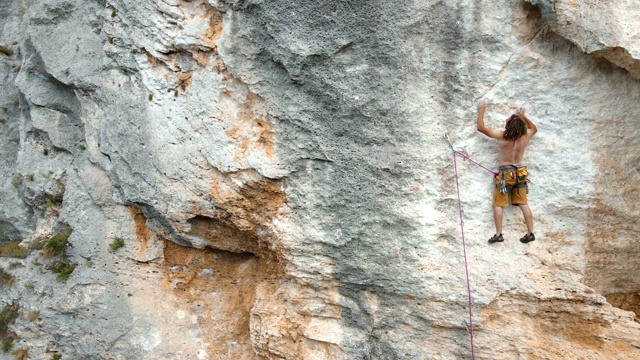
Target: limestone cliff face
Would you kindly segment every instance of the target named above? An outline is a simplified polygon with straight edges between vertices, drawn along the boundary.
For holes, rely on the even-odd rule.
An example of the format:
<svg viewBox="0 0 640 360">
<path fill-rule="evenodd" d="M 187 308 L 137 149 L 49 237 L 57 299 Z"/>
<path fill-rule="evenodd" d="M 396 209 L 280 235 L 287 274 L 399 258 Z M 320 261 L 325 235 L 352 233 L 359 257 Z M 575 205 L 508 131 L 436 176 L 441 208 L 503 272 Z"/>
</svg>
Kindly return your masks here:
<svg viewBox="0 0 640 360">
<path fill-rule="evenodd" d="M 640 45 L 638 41 L 640 31 L 637 27 L 637 22 L 640 17 L 640 10 L 636 4 L 630 1 L 618 0 L 612 1 L 606 4 L 596 1 L 538 0 L 526 0 L 531 3 L 539 6 L 544 10 L 543 15 L 549 26 L 559 34 L 572 42 L 583 52 L 607 59 L 618 66 L 627 70 L 636 78 L 640 78 Z"/>
<path fill-rule="evenodd" d="M 467 290 L 451 150 L 442 136 L 448 132 L 454 146 L 485 165 L 496 166 L 496 144 L 475 131 L 476 101 L 489 99 L 487 125 L 498 129 L 517 106 L 523 106 L 540 129 L 524 158 L 532 174 L 529 194 L 538 240 L 525 246 L 516 240 L 527 231 L 517 210 L 506 209 L 504 243 L 490 246 L 485 242 L 493 233 L 490 199 L 492 175 L 466 161 L 458 164 L 473 307 L 474 355 L 483 359 L 626 359 L 640 357 L 640 301 L 638 215 L 640 85 L 637 68 L 638 11 L 627 2 L 517 1 L 376 1 L 142 0 L 45 0 L 29 2 L 11 0 L 0 3 L 0 129 L 0 241 L 32 248 L 71 228 L 66 261 L 77 265 L 66 281 L 55 281 L 50 259 L 35 248 L 24 258 L 0 258 L 0 265 L 15 278 L 2 286 L 2 304 L 19 306 L 17 317 L 0 334 L 13 339 L 14 349 L 28 349 L 30 359 L 48 359 L 57 352 L 62 358 L 129 359 L 454 359 L 471 357 L 468 327 Z"/>
</svg>

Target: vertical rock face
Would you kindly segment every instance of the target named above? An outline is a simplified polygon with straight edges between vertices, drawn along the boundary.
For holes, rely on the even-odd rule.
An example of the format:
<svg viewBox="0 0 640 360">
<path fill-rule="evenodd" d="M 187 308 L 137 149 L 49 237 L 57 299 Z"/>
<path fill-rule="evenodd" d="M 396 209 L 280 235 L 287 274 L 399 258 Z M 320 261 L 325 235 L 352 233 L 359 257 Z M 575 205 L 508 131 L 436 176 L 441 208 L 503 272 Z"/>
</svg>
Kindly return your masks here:
<svg viewBox="0 0 640 360">
<path fill-rule="evenodd" d="M 639 242 L 632 240 L 637 230 L 634 219 L 637 215 L 640 199 L 636 194 L 638 152 L 633 145 L 637 144 L 635 130 L 624 130 L 636 121 L 634 116 L 630 124 L 615 121 L 615 114 L 600 114 L 602 118 L 610 118 L 595 128 L 594 162 L 601 172 L 594 183 L 595 203 L 588 212 L 590 226 L 587 235 L 585 278 L 583 282 L 606 296 L 611 304 L 639 314 L 640 299 L 638 293 L 640 286 L 634 274 L 639 270 L 640 263 L 635 260 L 640 252 Z M 620 1 L 606 5 L 589 1 L 580 3 L 559 1 L 552 3 L 540 2 L 551 29 L 575 44 L 582 51 L 608 60 L 626 70 L 636 79 L 640 78 L 640 49 L 637 41 L 640 31 L 636 25 L 640 17 L 640 10 L 628 2 Z M 623 113 L 617 118 L 628 118 Z"/>
<path fill-rule="evenodd" d="M 496 166 L 496 144 L 475 131 L 475 105 L 481 97 L 490 101 L 487 124 L 496 129 L 520 105 L 540 128 L 524 158 L 530 170 L 529 199 L 534 212 L 537 241 L 524 246 L 516 240 L 526 231 L 518 210 L 505 210 L 505 244 L 486 244 L 493 231 L 490 200 L 492 176 L 469 162 L 458 162 L 473 316 L 474 355 L 486 359 L 634 358 L 640 356 L 639 289 L 638 203 L 640 95 L 634 44 L 637 14 L 624 1 L 605 9 L 612 28 L 590 20 L 600 13 L 598 2 L 537 1 L 503 2 L 240 1 L 8 1 L 0 3 L 0 76 L 3 90 L 0 94 L 0 242 L 34 247 L 67 225 L 72 229 L 66 259 L 77 265 L 68 280 L 58 283 L 48 270 L 52 262 L 35 249 L 25 258 L 1 258 L 0 265 L 16 278 L 2 289 L 2 304 L 19 304 L 21 313 L 9 327 L 15 348 L 29 348 L 29 357 L 47 359 L 56 353 L 72 358 L 325 359 L 448 359 L 470 357 L 468 298 L 452 155 L 442 135 L 447 132 L 455 147 L 488 167 Z"/>
</svg>

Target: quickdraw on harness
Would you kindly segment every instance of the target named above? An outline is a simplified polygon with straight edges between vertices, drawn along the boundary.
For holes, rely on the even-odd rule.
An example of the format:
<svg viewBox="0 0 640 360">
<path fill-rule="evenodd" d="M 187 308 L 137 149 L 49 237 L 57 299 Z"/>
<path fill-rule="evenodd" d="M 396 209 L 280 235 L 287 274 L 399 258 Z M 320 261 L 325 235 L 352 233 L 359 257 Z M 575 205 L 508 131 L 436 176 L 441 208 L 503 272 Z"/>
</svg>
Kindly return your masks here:
<svg viewBox="0 0 640 360">
<path fill-rule="evenodd" d="M 528 195 L 528 172 L 526 166 L 504 165 L 505 166 L 500 166 L 499 171 L 496 176 L 500 176 L 500 182 L 496 181 L 495 184 L 496 189 L 498 189 L 502 195 L 506 194 L 509 190 L 507 183 L 507 177 L 515 180 L 515 185 L 511 186 L 519 193 L 521 188 L 525 188 Z"/>
<path fill-rule="evenodd" d="M 457 165 L 457 157 L 458 155 L 485 170 L 493 174 L 494 179 L 499 173 L 493 171 L 479 163 L 473 160 L 464 154 L 456 150 L 451 143 L 447 133 L 444 134 L 444 139 L 448 144 L 451 149 L 453 154 L 453 158 L 457 193 L 460 222 L 461 234 L 465 266 L 467 287 L 468 298 L 469 320 L 468 327 L 467 327 L 470 339 L 470 344 L 472 360 L 475 360 L 475 356 L 473 338 L 472 301 L 471 290 L 466 250 L 466 246 L 464 234 L 464 229 L 463 212 L 461 202 Z M 466 326 L 466 321 L 464 321 L 464 325 Z"/>
</svg>

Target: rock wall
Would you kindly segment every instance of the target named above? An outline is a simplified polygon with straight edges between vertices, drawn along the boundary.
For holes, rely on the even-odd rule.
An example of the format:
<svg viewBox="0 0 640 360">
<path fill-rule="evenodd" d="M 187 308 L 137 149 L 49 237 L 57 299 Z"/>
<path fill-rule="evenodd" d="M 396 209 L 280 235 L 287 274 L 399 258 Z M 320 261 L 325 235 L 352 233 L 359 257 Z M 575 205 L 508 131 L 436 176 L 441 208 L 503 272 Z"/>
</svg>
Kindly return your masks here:
<svg viewBox="0 0 640 360">
<path fill-rule="evenodd" d="M 496 144 L 475 131 L 476 101 L 489 99 L 487 124 L 498 129 L 517 106 L 523 106 L 540 129 L 524 158 L 531 172 L 530 197 L 538 240 L 525 246 L 516 240 L 526 231 L 518 210 L 505 210 L 505 243 L 490 246 L 485 242 L 493 233 L 490 199 L 492 175 L 464 160 L 458 164 L 473 311 L 474 356 L 483 359 L 626 359 L 640 356 L 639 292 L 638 194 L 640 145 L 637 128 L 640 96 L 635 44 L 638 12 L 624 0 L 609 7 L 596 1 L 444 2 L 192 0 L 12 1 L 0 3 L 0 80 L 0 137 L 0 242 L 20 241 L 32 251 L 23 258 L 1 257 L 0 264 L 14 279 L 3 284 L 1 305 L 19 307 L 15 320 L 0 329 L 0 334 L 34 359 L 67 358 L 100 359 L 444 359 L 471 358 L 468 299 L 452 153 L 442 135 L 448 133 L 455 147 L 490 168 L 498 162 Z M 51 258 L 37 248 L 67 227 L 71 230 L 65 261 L 77 265 L 67 280 L 56 281 Z"/>
<path fill-rule="evenodd" d="M 543 14 L 545 19 L 554 31 L 572 42 L 583 52 L 607 59 L 614 64 L 629 71 L 635 78 L 640 78 L 640 46 L 637 41 L 640 33 L 637 27 L 637 21 L 640 16 L 640 11 L 634 2 L 619 0 L 611 1 L 605 5 L 597 1 L 586 1 L 580 2 L 572 1 L 526 0 L 545 9 Z"/>
</svg>

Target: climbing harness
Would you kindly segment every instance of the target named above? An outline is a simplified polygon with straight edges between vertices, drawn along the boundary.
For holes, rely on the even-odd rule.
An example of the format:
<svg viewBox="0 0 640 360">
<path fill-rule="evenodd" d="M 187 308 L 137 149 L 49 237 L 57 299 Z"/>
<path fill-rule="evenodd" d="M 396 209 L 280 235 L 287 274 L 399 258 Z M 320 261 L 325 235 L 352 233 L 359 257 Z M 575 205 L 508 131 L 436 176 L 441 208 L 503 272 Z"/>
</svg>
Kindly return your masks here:
<svg viewBox="0 0 640 360">
<path fill-rule="evenodd" d="M 468 266 L 466 251 L 466 246 L 464 234 L 464 227 L 463 212 L 461 204 L 460 190 L 459 185 L 457 166 L 457 157 L 458 155 L 485 170 L 493 174 L 494 178 L 499 174 L 493 171 L 479 163 L 473 160 L 464 154 L 456 150 L 451 143 L 448 134 L 444 133 L 444 139 L 448 144 L 452 151 L 453 155 L 454 169 L 458 202 L 458 206 L 460 222 L 461 234 L 464 258 L 467 285 L 468 299 L 469 317 L 468 330 L 470 339 L 470 343 L 472 360 L 475 360 L 474 346 L 473 341 L 473 331 L 472 308 L 472 300 Z M 466 327 L 466 320 L 465 325 Z"/>
<path fill-rule="evenodd" d="M 499 176 L 499 181 L 496 181 L 495 186 L 499 191 L 501 195 L 505 194 L 509 191 L 506 182 L 507 178 L 514 179 L 516 183 L 512 186 L 519 194 L 520 188 L 525 188 L 528 195 L 528 171 L 526 166 L 504 165 L 500 166 L 498 174 Z"/>
</svg>

